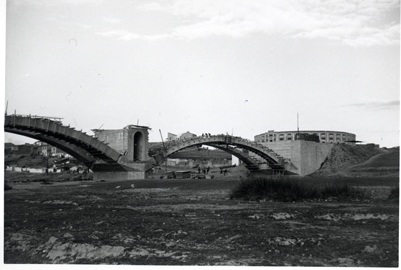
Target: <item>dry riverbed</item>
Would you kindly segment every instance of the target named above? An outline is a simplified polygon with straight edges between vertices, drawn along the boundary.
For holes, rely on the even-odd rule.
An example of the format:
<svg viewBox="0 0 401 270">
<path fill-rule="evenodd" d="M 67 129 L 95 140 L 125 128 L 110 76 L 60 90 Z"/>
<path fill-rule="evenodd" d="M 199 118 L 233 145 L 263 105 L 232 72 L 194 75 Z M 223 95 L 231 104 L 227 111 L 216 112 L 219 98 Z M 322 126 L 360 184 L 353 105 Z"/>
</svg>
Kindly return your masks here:
<svg viewBox="0 0 401 270">
<path fill-rule="evenodd" d="M 142 265 L 237 265 L 270 266 L 353 266 L 398 267 L 398 202 L 385 200 L 391 190 L 389 186 L 359 187 L 368 191 L 370 199 L 358 201 L 337 201 L 333 200 L 286 203 L 265 201 L 249 202 L 229 199 L 230 191 L 239 180 L 178 180 L 149 180 L 117 182 L 79 182 L 44 185 L 38 183 L 13 185 L 13 189 L 5 192 L 4 243 L 4 263 L 33 264 L 119 264 Z"/>
</svg>

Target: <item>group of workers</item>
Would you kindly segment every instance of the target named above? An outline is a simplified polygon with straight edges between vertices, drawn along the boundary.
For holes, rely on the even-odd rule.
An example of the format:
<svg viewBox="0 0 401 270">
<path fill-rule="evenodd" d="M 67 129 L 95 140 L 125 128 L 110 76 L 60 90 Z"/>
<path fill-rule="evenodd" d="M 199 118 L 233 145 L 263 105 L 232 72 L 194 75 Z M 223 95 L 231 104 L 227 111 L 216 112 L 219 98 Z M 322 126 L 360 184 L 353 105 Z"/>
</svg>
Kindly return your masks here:
<svg viewBox="0 0 401 270">
<path fill-rule="evenodd" d="M 210 169 L 209 165 L 207 168 L 200 169 L 202 168 L 198 167 L 198 173 L 201 174 L 199 173 L 203 172 L 204 175 L 205 173 L 205 175 L 209 173 Z M 222 167 L 220 170 L 220 174 L 223 174 L 225 176 L 227 173 L 228 172 L 227 169 L 222 169 Z"/>
<path fill-rule="evenodd" d="M 198 173 L 200 174 L 202 170 L 203 174 L 208 174 L 210 170 L 210 169 L 209 165 L 207 168 L 200 169 L 202 168 L 198 167 Z"/>
</svg>

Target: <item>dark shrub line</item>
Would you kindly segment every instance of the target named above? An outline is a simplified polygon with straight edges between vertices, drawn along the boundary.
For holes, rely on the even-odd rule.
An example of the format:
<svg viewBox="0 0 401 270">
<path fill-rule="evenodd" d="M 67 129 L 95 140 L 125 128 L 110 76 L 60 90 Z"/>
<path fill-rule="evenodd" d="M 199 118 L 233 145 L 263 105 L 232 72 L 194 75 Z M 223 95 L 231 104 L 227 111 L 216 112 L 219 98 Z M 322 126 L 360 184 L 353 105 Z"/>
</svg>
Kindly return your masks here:
<svg viewBox="0 0 401 270">
<path fill-rule="evenodd" d="M 301 181 L 297 179 L 283 179 L 261 178 L 251 178 L 240 182 L 238 186 L 233 189 L 230 198 L 233 199 L 256 200 L 266 199 L 276 201 L 282 201 L 286 202 L 291 201 L 310 200 L 317 199 L 340 198 L 344 198 L 355 199 L 363 197 L 363 192 L 346 184 L 331 184 L 323 186 L 318 186 L 309 184 L 305 181 Z"/>
<path fill-rule="evenodd" d="M 398 203 L 399 199 L 399 187 L 396 187 L 392 188 L 388 198 L 388 200 L 397 201 Z"/>
<path fill-rule="evenodd" d="M 12 188 L 12 185 L 11 187 L 8 183 L 4 183 L 4 191 L 9 190 L 13 189 Z"/>
</svg>

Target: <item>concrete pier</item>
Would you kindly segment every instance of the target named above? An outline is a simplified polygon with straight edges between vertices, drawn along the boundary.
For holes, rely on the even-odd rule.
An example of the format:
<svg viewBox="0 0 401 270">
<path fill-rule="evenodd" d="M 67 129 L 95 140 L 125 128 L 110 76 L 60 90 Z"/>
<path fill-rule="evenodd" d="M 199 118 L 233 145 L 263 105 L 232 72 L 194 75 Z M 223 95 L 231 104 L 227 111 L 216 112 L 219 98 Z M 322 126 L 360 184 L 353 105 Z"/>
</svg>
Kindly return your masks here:
<svg viewBox="0 0 401 270">
<path fill-rule="evenodd" d="M 94 164 L 92 169 L 94 172 L 94 180 L 97 181 L 101 180 L 110 181 L 132 180 L 137 179 L 145 179 L 146 162 L 149 158 L 148 153 L 149 146 L 148 139 L 148 127 L 145 126 L 129 125 L 122 129 L 112 130 L 103 130 L 97 129 L 93 130 L 98 140 L 102 141 L 121 154 L 117 164 L 106 164 L 104 163 Z"/>
<path fill-rule="evenodd" d="M 284 158 L 289 162 L 286 166 L 286 169 L 291 172 L 295 173 L 301 176 L 309 175 L 319 169 L 321 165 L 325 160 L 328 156 L 334 144 L 319 143 L 310 141 L 298 140 L 294 141 L 282 141 L 272 142 L 268 143 L 268 147 L 278 154 Z"/>
</svg>

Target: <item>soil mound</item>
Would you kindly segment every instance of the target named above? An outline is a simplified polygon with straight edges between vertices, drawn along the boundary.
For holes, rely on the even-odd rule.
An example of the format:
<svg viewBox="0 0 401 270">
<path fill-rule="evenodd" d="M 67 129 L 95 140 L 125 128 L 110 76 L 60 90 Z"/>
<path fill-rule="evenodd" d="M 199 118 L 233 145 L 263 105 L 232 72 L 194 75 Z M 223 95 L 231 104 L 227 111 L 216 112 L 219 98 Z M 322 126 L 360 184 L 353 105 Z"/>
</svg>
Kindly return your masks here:
<svg viewBox="0 0 401 270">
<path fill-rule="evenodd" d="M 319 170 L 318 170 L 309 176 L 324 176 L 335 175 L 340 173 L 344 171 L 351 166 L 359 164 L 367 161 L 372 157 L 376 155 L 387 153 L 387 150 L 375 148 L 369 145 L 356 145 L 356 146 L 344 144 L 335 144 L 330 153 L 326 159 L 322 164 Z"/>
</svg>

